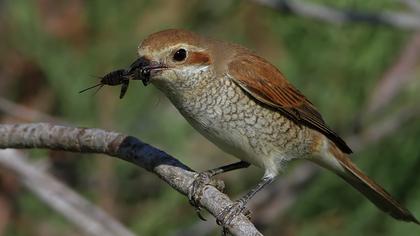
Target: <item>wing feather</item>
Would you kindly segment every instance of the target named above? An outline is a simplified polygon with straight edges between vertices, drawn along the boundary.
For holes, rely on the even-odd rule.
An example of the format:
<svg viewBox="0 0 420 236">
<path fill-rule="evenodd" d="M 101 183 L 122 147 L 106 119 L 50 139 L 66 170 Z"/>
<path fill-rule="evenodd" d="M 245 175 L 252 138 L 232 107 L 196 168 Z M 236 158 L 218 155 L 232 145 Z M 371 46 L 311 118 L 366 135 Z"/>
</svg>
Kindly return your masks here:
<svg viewBox="0 0 420 236">
<path fill-rule="evenodd" d="M 322 133 L 332 141 L 345 153 L 351 153 L 352 151 L 345 142 L 332 130 L 325 123 L 321 115 L 314 106 L 302 93 L 286 80 L 282 74 L 278 69 L 262 58 L 248 53 L 244 53 L 241 55 L 237 55 L 228 65 L 228 72 L 233 81 L 236 83 L 252 97 L 261 102 L 279 111 L 299 125 L 305 125 Z"/>
</svg>

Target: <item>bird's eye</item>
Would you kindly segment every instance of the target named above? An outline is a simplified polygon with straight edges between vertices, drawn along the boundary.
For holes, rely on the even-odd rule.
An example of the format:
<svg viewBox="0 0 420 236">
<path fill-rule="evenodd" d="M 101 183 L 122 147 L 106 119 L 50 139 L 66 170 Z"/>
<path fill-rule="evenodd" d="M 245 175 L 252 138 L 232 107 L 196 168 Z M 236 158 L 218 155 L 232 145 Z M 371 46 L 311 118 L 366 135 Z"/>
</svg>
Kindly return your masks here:
<svg viewBox="0 0 420 236">
<path fill-rule="evenodd" d="M 184 60 L 185 60 L 185 59 L 187 55 L 187 53 L 185 49 L 182 48 L 178 50 L 174 53 L 173 58 L 173 60 L 180 62 Z"/>
</svg>

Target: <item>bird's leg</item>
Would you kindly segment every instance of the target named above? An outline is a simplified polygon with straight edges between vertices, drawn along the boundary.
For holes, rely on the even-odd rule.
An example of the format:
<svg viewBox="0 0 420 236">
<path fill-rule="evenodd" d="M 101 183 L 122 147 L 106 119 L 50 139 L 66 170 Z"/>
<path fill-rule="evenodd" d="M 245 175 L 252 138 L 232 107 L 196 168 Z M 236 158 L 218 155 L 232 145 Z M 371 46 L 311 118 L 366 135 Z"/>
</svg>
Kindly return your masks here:
<svg viewBox="0 0 420 236">
<path fill-rule="evenodd" d="M 226 230 L 225 226 L 229 225 L 234 217 L 242 213 L 246 208 L 246 203 L 258 192 L 264 187 L 270 183 L 274 180 L 274 177 L 269 176 L 271 177 L 265 177 L 251 190 L 241 198 L 233 203 L 233 204 L 225 208 L 217 217 L 217 224 L 224 226 L 224 227 L 223 231 L 225 235 Z M 246 215 L 248 216 L 251 212 L 247 212 Z"/>
<path fill-rule="evenodd" d="M 191 186 L 191 190 L 188 196 L 190 204 L 195 207 L 197 213 L 200 219 L 205 220 L 205 219 L 200 213 L 201 208 L 199 203 L 202 196 L 203 190 L 206 185 L 213 185 L 221 191 L 223 191 L 224 186 L 219 185 L 219 184 L 211 179 L 214 176 L 223 173 L 238 169 L 245 168 L 249 167 L 249 163 L 242 161 L 223 166 L 202 172 L 198 173 L 198 176 L 194 180 Z"/>
</svg>

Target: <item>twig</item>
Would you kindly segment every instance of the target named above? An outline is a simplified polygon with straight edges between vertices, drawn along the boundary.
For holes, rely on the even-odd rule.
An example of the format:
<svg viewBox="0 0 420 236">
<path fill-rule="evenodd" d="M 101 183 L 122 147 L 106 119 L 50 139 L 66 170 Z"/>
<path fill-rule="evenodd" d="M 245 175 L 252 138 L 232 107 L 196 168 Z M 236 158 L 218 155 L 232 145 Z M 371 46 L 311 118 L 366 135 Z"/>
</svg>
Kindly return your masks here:
<svg viewBox="0 0 420 236">
<path fill-rule="evenodd" d="M 56 123 L 65 124 L 66 122 L 60 120 L 47 114 L 41 112 L 15 103 L 5 98 L 1 97 L 0 98 L 0 111 L 9 115 L 17 118 L 22 120 L 26 122 L 38 122 L 42 121 L 47 122 L 52 122 Z"/>
<path fill-rule="evenodd" d="M 53 177 L 41 171 L 27 160 L 21 152 L 11 149 L 0 150 L 0 165 L 1 165 L 15 172 L 20 178 L 22 183 L 43 201 L 65 217 L 88 235 L 101 236 L 111 236 L 115 235 L 124 236 L 134 236 L 134 234 L 102 210 L 93 205 L 75 192 L 64 185 Z"/>
<path fill-rule="evenodd" d="M 404 4 L 409 8 L 418 14 L 420 14 L 420 2 L 416 0 L 399 0 L 400 2 Z"/>
<path fill-rule="evenodd" d="M 393 65 L 385 72 L 383 77 L 378 81 L 377 85 L 373 89 L 365 107 L 366 107 L 362 113 L 374 114 L 391 102 L 398 93 L 410 80 L 417 79 L 417 76 L 410 76 L 410 72 L 414 69 L 420 60 L 420 33 L 415 33 L 412 37 L 407 43 L 401 52 L 400 56 L 399 56 L 394 65 Z"/>
<path fill-rule="evenodd" d="M 409 123 L 409 121 L 418 119 L 420 116 L 420 107 L 416 106 L 408 106 L 400 108 L 398 111 L 396 111 L 391 115 L 381 121 L 377 121 L 376 123 L 369 126 L 364 129 L 359 133 L 346 137 L 346 139 L 351 146 L 355 151 L 363 149 L 366 146 L 372 143 L 375 143 L 399 130 L 402 125 Z"/>
<path fill-rule="evenodd" d="M 43 148 L 76 152 L 91 153 L 101 153 L 116 157 L 127 161 L 153 172 L 175 189 L 184 195 L 188 195 L 192 182 L 197 174 L 188 167 L 176 159 L 166 153 L 139 140 L 134 137 L 106 131 L 98 129 L 82 128 L 76 128 L 52 125 L 45 123 L 40 123 L 36 124 L 0 125 L 0 148 Z M 205 186 L 200 203 L 200 204 L 214 216 L 219 215 L 223 209 L 233 203 L 227 196 L 212 186 Z M 228 228 L 229 232 L 235 235 L 262 235 L 248 219 L 242 214 L 234 218 Z"/>
<path fill-rule="evenodd" d="M 290 13 L 309 18 L 334 24 L 355 23 L 365 23 L 373 25 L 384 25 L 407 30 L 416 30 L 420 29 L 420 16 L 414 14 L 388 11 L 380 12 L 362 12 L 351 10 L 342 10 L 318 4 L 294 0 L 252 0 L 252 1 L 285 13 Z"/>
</svg>

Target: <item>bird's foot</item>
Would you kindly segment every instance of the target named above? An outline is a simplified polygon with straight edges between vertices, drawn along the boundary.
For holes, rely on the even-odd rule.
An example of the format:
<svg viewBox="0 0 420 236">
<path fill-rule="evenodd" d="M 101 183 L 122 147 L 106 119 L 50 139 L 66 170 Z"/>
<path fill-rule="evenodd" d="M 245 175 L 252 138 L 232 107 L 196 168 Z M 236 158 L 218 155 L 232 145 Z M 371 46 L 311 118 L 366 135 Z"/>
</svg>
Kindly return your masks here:
<svg viewBox="0 0 420 236">
<path fill-rule="evenodd" d="M 207 221 L 206 220 L 201 214 L 201 208 L 200 201 L 202 197 L 204 188 L 208 185 L 214 186 L 216 188 L 220 191 L 223 192 L 225 187 L 223 181 L 214 179 L 211 178 L 214 174 L 210 171 L 206 171 L 204 172 L 200 172 L 194 180 L 191 186 L 191 189 L 188 196 L 190 204 L 194 207 L 199 218 L 203 220 L 203 221 Z"/>
<path fill-rule="evenodd" d="M 242 213 L 249 219 L 250 219 L 251 213 L 246 207 L 246 203 L 244 200 L 240 199 L 236 201 L 231 205 L 223 209 L 223 210 L 217 217 L 217 221 L 216 219 L 217 224 L 223 226 L 223 230 L 222 234 L 225 235 L 227 234 L 227 226 L 231 224 L 232 220 L 237 216 Z"/>
</svg>

